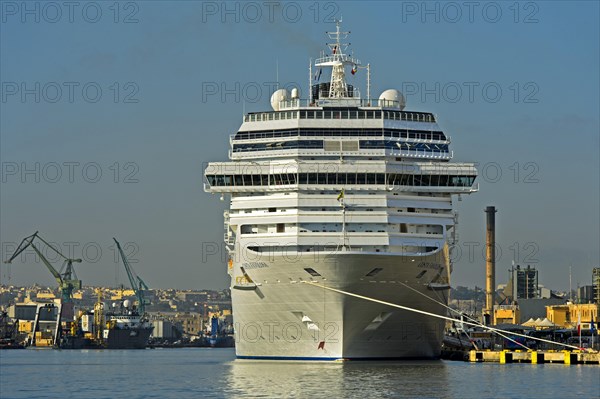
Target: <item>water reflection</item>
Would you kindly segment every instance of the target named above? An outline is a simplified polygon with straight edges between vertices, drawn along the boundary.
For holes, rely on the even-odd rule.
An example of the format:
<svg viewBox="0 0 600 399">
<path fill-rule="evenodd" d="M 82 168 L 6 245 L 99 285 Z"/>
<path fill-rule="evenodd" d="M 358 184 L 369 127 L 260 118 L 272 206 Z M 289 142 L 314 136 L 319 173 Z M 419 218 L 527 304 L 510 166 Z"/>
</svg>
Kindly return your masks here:
<svg viewBox="0 0 600 399">
<path fill-rule="evenodd" d="M 382 362 L 360 361 L 332 362 L 310 362 L 239 360 L 230 362 L 229 374 L 226 378 L 227 394 L 238 396 L 257 397 L 321 397 L 325 396 L 338 397 L 415 397 L 425 398 L 429 397 L 442 398 L 448 397 L 448 367 L 441 361 L 406 361 Z"/>
</svg>

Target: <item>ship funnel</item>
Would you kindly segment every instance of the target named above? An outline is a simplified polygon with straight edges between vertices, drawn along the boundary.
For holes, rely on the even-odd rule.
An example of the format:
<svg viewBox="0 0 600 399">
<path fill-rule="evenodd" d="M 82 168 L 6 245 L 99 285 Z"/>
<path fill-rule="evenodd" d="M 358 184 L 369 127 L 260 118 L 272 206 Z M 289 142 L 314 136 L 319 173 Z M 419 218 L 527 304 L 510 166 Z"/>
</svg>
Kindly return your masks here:
<svg viewBox="0 0 600 399">
<path fill-rule="evenodd" d="M 485 208 L 486 218 L 486 300 L 484 312 L 483 311 L 484 323 L 487 325 L 495 323 L 493 319 L 495 288 L 495 216 L 496 210 L 494 206 L 489 206 Z"/>
</svg>

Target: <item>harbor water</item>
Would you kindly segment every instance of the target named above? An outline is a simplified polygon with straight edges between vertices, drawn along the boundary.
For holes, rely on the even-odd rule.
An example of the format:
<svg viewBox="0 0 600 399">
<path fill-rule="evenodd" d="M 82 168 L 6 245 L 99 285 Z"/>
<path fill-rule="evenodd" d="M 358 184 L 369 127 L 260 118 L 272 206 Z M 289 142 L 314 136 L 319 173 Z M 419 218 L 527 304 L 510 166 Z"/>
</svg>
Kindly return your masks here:
<svg viewBox="0 0 600 399">
<path fill-rule="evenodd" d="M 234 349 L 182 348 L 178 349 L 116 350 L 9 350 L 0 352 L 0 398 L 173 398 L 228 397 L 373 397 L 438 398 L 600 398 L 600 366 L 551 364 L 536 365 L 524 364 L 470 363 L 458 361 L 394 361 L 302 362 L 235 360 Z"/>
</svg>

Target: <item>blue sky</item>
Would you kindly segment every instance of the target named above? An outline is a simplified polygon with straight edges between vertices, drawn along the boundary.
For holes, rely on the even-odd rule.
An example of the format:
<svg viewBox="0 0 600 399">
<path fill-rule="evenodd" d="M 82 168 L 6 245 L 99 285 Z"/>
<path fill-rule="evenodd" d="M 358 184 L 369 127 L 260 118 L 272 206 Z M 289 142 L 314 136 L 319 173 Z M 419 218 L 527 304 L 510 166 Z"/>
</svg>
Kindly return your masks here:
<svg viewBox="0 0 600 399">
<path fill-rule="evenodd" d="M 408 109 L 435 112 L 442 127 L 452 137 L 455 160 L 478 162 L 480 192 L 458 201 L 460 244 L 453 275 L 453 285 L 484 286 L 484 207 L 496 205 L 498 243 L 502 253 L 497 262 L 497 282 L 504 282 L 512 260 L 539 268 L 540 283 L 555 289 L 568 289 L 569 265 L 573 274 L 573 285 L 590 283 L 592 266 L 599 266 L 599 130 L 599 8 L 597 2 L 477 2 L 471 10 L 462 2 L 273 2 L 171 2 L 151 1 L 129 2 L 81 2 L 71 11 L 60 2 L 2 2 L 0 34 L 2 98 L 0 104 L 2 187 L 0 195 L 2 258 L 25 236 L 39 230 L 47 238 L 86 260 L 76 269 L 86 285 L 111 285 L 125 280 L 111 244 L 113 235 L 127 246 L 137 272 L 152 288 L 226 288 L 227 277 L 221 257 L 206 252 L 222 242 L 222 213 L 226 203 L 202 191 L 203 163 L 227 159 L 228 137 L 240 127 L 242 112 L 269 109 L 270 88 L 278 73 L 281 85 L 298 86 L 304 94 L 308 83 L 308 60 L 325 48 L 325 31 L 335 29 L 330 16 L 343 17 L 344 28 L 352 31 L 350 48 L 363 63 L 371 63 L 373 97 L 390 87 L 405 91 Z M 1 283 L 24 284 L 53 284 L 50 274 L 30 257 L 0 268 Z M 349 79 L 366 93 L 364 70 Z"/>
</svg>

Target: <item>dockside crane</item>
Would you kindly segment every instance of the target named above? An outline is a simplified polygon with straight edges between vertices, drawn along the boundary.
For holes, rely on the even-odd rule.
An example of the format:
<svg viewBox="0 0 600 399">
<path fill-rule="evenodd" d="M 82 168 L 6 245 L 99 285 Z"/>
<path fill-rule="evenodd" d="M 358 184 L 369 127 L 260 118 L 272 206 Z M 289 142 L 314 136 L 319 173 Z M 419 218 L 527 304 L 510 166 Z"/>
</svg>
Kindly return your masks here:
<svg viewBox="0 0 600 399">
<path fill-rule="evenodd" d="M 72 294 L 73 290 L 81 289 L 83 283 L 78 278 L 73 267 L 73 263 L 81 263 L 82 259 L 73 259 L 67 257 L 40 236 L 38 230 L 32 235 L 24 238 L 15 251 L 15 252 L 5 263 L 9 264 L 18 256 L 29 247 L 32 247 L 33 249 L 56 280 L 61 292 L 61 299 L 62 303 L 72 302 Z M 60 272 L 55 269 L 34 243 L 35 239 L 38 239 L 62 258 L 64 259 L 62 268 Z"/>
<path fill-rule="evenodd" d="M 136 274 L 129 262 L 119 242 L 113 236 L 113 239 L 116 245 L 130 282 L 131 287 L 135 294 L 138 301 L 138 311 L 141 316 L 145 313 L 145 305 L 150 303 L 145 300 L 144 291 L 149 289 L 145 282 Z"/>
</svg>

